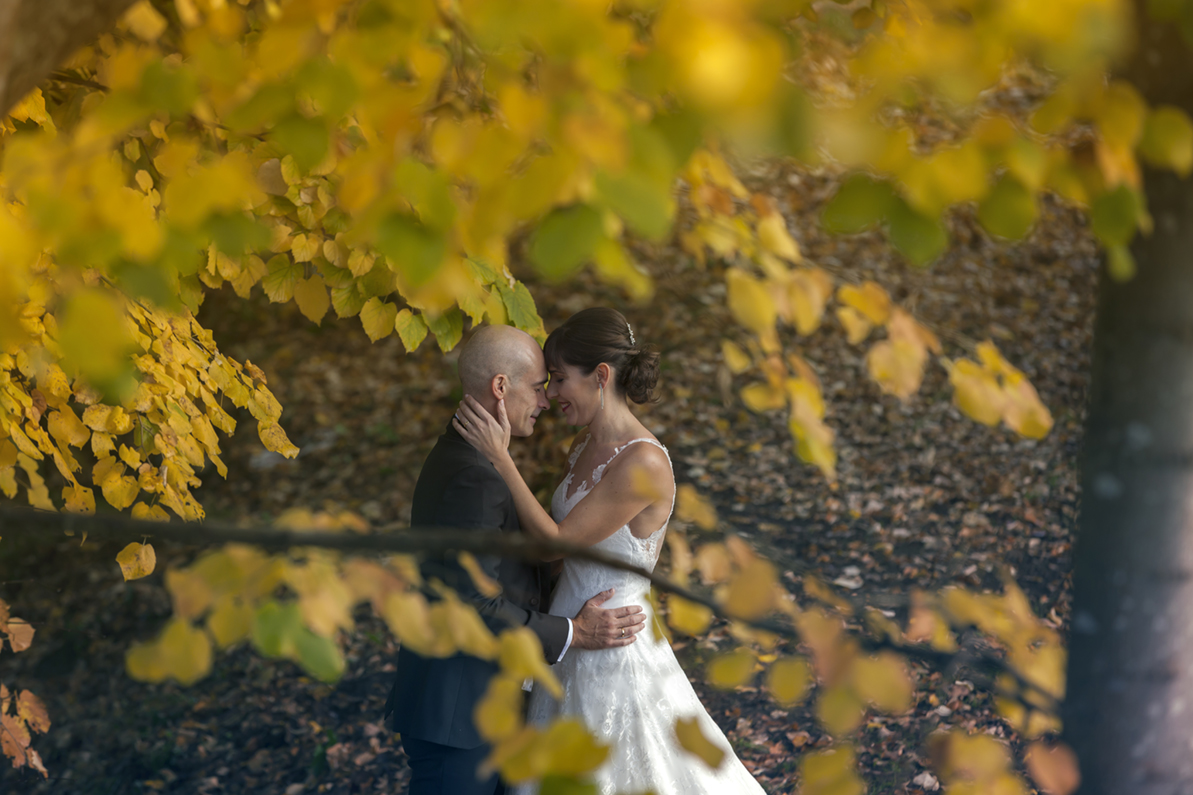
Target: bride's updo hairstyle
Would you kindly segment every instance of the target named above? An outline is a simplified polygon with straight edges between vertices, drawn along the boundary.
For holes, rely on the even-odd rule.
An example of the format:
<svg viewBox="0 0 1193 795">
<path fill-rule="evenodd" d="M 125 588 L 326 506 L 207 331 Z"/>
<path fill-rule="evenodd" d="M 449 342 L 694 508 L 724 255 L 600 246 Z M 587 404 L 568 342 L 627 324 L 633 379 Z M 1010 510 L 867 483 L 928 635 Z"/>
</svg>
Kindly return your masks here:
<svg viewBox="0 0 1193 795">
<path fill-rule="evenodd" d="M 658 381 L 660 356 L 653 346 L 634 341 L 629 323 L 621 313 L 611 308 L 593 307 L 575 313 L 549 335 L 544 347 L 544 355 L 548 369 L 558 369 L 562 363 L 578 368 L 586 375 L 591 374 L 600 363 L 608 363 L 614 370 L 615 384 L 619 392 L 635 403 L 642 404 L 653 401 L 652 393 Z"/>
</svg>

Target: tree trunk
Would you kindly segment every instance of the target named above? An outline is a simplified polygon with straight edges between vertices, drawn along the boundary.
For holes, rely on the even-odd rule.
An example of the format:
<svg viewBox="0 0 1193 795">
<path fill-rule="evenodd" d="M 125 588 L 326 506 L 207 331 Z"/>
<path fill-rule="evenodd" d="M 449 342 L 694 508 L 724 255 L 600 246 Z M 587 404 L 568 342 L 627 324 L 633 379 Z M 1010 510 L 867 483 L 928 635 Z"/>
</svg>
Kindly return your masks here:
<svg viewBox="0 0 1193 795">
<path fill-rule="evenodd" d="M 1137 238 L 1131 247 L 1138 266 L 1137 276 L 1122 284 L 1102 274 L 1095 327 L 1091 389 L 1082 466 L 1082 507 L 1075 549 L 1074 602 L 1064 722 L 1066 738 L 1080 759 L 1083 780 L 1080 795 L 1193 795 L 1193 182 L 1168 172 L 1147 171 L 1144 176 L 1147 203 L 1156 223 L 1153 233 Z M 1139 46 L 1126 75 L 1151 104 L 1171 104 L 1193 113 L 1193 62 L 1173 23 L 1148 22 L 1139 3 Z"/>
<path fill-rule="evenodd" d="M 110 29 L 134 0 L 0 0 L 0 118 L 79 48 L 91 43 L 102 33 Z"/>
</svg>

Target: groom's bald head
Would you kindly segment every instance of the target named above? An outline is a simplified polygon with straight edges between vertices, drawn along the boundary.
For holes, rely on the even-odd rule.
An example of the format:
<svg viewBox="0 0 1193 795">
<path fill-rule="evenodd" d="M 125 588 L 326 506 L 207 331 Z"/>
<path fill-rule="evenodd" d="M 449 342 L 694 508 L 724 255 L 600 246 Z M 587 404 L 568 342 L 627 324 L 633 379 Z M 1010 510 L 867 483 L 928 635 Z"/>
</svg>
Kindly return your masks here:
<svg viewBox="0 0 1193 795">
<path fill-rule="evenodd" d="M 530 335 L 509 325 L 483 326 L 473 334 L 462 350 L 457 364 L 464 392 L 477 400 L 492 414 L 497 415 L 497 401 L 503 398 L 513 436 L 530 436 L 538 414 L 549 406 L 544 387 L 548 377 L 541 348 Z"/>
<path fill-rule="evenodd" d="M 465 392 L 479 399 L 490 394 L 493 378 L 502 373 L 514 381 L 522 381 L 530 371 L 542 365 L 542 353 L 536 341 L 527 333 L 511 326 L 494 325 L 482 327 L 476 331 L 464 346 L 458 360 L 459 377 Z"/>
</svg>

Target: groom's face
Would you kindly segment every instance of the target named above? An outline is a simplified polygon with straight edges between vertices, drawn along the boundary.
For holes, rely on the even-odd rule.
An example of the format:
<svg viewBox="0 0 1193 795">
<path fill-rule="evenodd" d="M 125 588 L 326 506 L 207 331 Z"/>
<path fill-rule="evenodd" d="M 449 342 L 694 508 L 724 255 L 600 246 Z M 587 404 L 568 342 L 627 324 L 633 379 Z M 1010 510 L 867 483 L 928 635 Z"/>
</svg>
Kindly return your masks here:
<svg viewBox="0 0 1193 795">
<path fill-rule="evenodd" d="M 542 354 L 536 348 L 536 354 L 523 373 L 511 379 L 504 398 L 512 436 L 527 437 L 532 435 L 538 415 L 551 406 L 544 393 L 548 376 Z"/>
</svg>

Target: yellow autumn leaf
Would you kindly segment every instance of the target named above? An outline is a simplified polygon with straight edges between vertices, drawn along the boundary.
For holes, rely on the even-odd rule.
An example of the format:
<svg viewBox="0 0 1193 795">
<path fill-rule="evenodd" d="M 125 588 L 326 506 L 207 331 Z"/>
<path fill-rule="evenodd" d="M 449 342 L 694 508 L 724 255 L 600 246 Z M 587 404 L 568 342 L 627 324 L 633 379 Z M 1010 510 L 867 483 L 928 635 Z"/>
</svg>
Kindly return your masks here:
<svg viewBox="0 0 1193 795">
<path fill-rule="evenodd" d="M 949 379 L 954 388 L 953 401 L 961 411 L 972 419 L 989 426 L 995 425 L 1002 419 L 1006 398 L 995 376 L 986 369 L 968 359 L 962 359 L 953 363 L 949 369 Z"/>
<path fill-rule="evenodd" d="M 767 670 L 766 681 L 767 690 L 782 707 L 790 707 L 802 700 L 812 680 L 811 671 L 806 661 L 800 658 L 785 658 L 774 661 Z"/>
<path fill-rule="evenodd" d="M 491 678 L 485 694 L 474 708 L 473 719 L 478 732 L 484 739 L 491 743 L 496 743 L 518 732 L 523 726 L 522 712 L 524 695 L 522 689 L 522 679 L 502 673 Z"/>
<path fill-rule="evenodd" d="M 891 300 L 886 290 L 874 281 L 867 281 L 859 286 L 847 284 L 840 287 L 837 294 L 838 301 L 844 305 L 855 310 L 875 326 L 885 325 L 890 315 L 891 309 Z"/>
<path fill-rule="evenodd" d="M 781 409 L 787 406 L 787 397 L 783 390 L 762 382 L 758 382 L 744 387 L 740 393 L 743 403 L 752 411 L 759 413 L 766 411 Z"/>
<path fill-rule="evenodd" d="M 870 375 L 879 385 L 883 392 L 894 395 L 905 401 L 911 398 L 919 389 L 922 382 L 924 367 L 928 354 L 923 347 L 911 341 L 901 340 L 882 340 L 873 345 L 867 355 L 866 361 Z"/>
<path fill-rule="evenodd" d="M 292 444 L 281 426 L 274 422 L 259 422 L 258 427 L 259 436 L 266 449 L 280 454 L 287 458 L 295 458 L 299 452 L 299 448 Z"/>
<path fill-rule="evenodd" d="M 121 19 L 121 23 L 134 33 L 137 37 L 147 42 L 156 41 L 166 29 L 167 21 L 153 6 L 148 0 L 139 0 L 126 11 Z"/>
<path fill-rule="evenodd" d="M 413 352 L 427 336 L 429 329 L 422 316 L 413 314 L 410 309 L 404 308 L 395 315 L 394 326 L 407 352 Z"/>
<path fill-rule="evenodd" d="M 94 494 L 91 489 L 78 485 L 63 488 L 64 507 L 67 511 L 87 515 L 94 514 L 96 507 Z"/>
<path fill-rule="evenodd" d="M 663 499 L 664 493 L 646 466 L 635 463 L 630 466 L 629 472 L 631 489 L 635 495 L 653 502 Z"/>
<path fill-rule="evenodd" d="M 706 677 L 711 684 L 722 689 L 731 690 L 743 685 L 752 678 L 755 668 L 756 659 L 749 650 L 743 648 L 713 658 L 709 663 L 706 670 Z"/>
<path fill-rule="evenodd" d="M 449 593 L 445 599 L 430 608 L 432 624 L 438 630 L 446 629 L 452 641 L 460 651 L 485 660 L 493 660 L 498 656 L 500 648 L 499 643 L 472 605 L 463 602 L 453 594 Z"/>
<path fill-rule="evenodd" d="M 675 732 L 679 743 L 682 748 L 703 760 L 709 767 L 715 769 L 719 768 L 727 754 L 723 749 L 708 739 L 700 725 L 700 715 L 689 718 L 677 718 L 675 725 Z"/>
<path fill-rule="evenodd" d="M 710 501 L 701 495 L 692 484 L 678 484 L 676 492 L 676 499 L 675 516 L 681 521 L 693 523 L 705 530 L 714 529 L 717 525 L 717 516 L 715 510 Z"/>
<path fill-rule="evenodd" d="M 544 757 L 543 774 L 576 778 L 590 773 L 602 765 L 608 757 L 610 749 L 608 745 L 599 742 L 579 719 L 562 717 L 555 720 L 538 738 L 538 750 Z"/>
<path fill-rule="evenodd" d="M 1010 428 L 1026 438 L 1040 439 L 1047 435 L 1053 425 L 1053 419 L 1050 412 L 1042 403 L 1033 385 L 1020 373 L 1016 373 L 1004 379 L 1003 390 L 1005 401 L 1003 412 L 1003 419 Z"/>
<path fill-rule="evenodd" d="M 500 584 L 486 574 L 473 554 L 467 551 L 461 551 L 458 556 L 460 564 L 469 575 L 473 583 L 481 594 L 488 598 L 492 598 L 500 594 L 503 590 Z"/>
<path fill-rule="evenodd" d="M 892 652 L 885 651 L 873 656 L 859 657 L 855 659 L 851 671 L 851 679 L 855 691 L 862 700 L 873 705 L 883 712 L 894 714 L 907 710 L 911 705 L 913 690 L 909 672 L 904 658 Z"/>
<path fill-rule="evenodd" d="M 530 678 L 540 683 L 557 699 L 563 696 L 562 687 L 544 659 L 541 643 L 533 631 L 525 627 L 518 627 L 501 632 L 499 639 L 500 649 L 498 655 L 498 660 L 503 672 L 520 680 Z"/>
<path fill-rule="evenodd" d="M 193 626 L 189 621 L 176 617 L 170 621 L 158 642 L 159 651 L 166 676 L 175 679 L 184 686 L 193 684 L 207 675 L 210 671 L 212 660 L 212 652 L 210 640 L 206 632 Z"/>
<path fill-rule="evenodd" d="M 805 336 L 814 332 L 820 325 L 828 299 L 831 298 L 833 285 L 831 277 L 821 268 L 802 268 L 793 271 L 788 290 L 788 299 L 792 322 L 800 335 Z"/>
<path fill-rule="evenodd" d="M 822 751 L 805 754 L 800 763 L 801 786 L 800 795 L 862 795 L 866 790 L 864 784 L 857 775 L 855 756 L 852 746 L 845 745 Z"/>
<path fill-rule="evenodd" d="M 728 580 L 732 573 L 730 557 L 724 544 L 718 543 L 709 543 L 701 546 L 694 555 L 694 564 L 701 574 L 702 579 L 705 585 L 717 584 Z"/>
<path fill-rule="evenodd" d="M 206 626 L 220 648 L 225 649 L 247 638 L 252 628 L 255 611 L 251 605 L 232 594 L 225 594 L 218 599 L 207 618 Z"/>
<path fill-rule="evenodd" d="M 786 222 L 783 216 L 776 211 L 760 219 L 756 226 L 759 241 L 765 250 L 792 263 L 797 263 L 801 261 L 801 257 L 798 246 L 787 230 Z"/>
<path fill-rule="evenodd" d="M 838 684 L 821 690 L 816 702 L 815 711 L 816 718 L 833 737 L 841 737 L 850 733 L 860 725 L 865 711 L 864 704 L 851 686 Z"/>
<path fill-rule="evenodd" d="M 134 503 L 140 491 L 138 480 L 126 475 L 121 474 L 111 476 L 105 479 L 101 487 L 102 494 L 107 502 L 119 511 L 123 511 Z"/>
<path fill-rule="evenodd" d="M 437 657 L 448 657 L 456 651 L 449 634 L 445 632 L 437 634 L 432 624 L 429 607 L 423 594 L 411 591 L 396 591 L 386 597 L 381 613 L 382 617 L 403 645 L 424 656 Z"/>
<path fill-rule="evenodd" d="M 744 564 L 731 578 L 723 605 L 726 611 L 731 615 L 748 620 L 758 618 L 773 609 L 778 581 L 774 566 L 768 561 L 757 558 Z"/>
<path fill-rule="evenodd" d="M 102 404 L 96 404 L 88 407 L 84 412 L 81 422 L 90 429 L 119 436 L 131 431 L 133 427 L 132 418 L 119 406 L 110 406 Z"/>
<path fill-rule="evenodd" d="M 147 505 L 144 503 L 137 503 L 132 506 L 131 514 L 134 519 L 142 520 L 161 521 L 169 521 L 169 515 L 160 505 Z"/>
<path fill-rule="evenodd" d="M 156 564 L 156 557 L 154 549 L 151 544 L 144 544 L 136 542 L 131 542 L 115 557 L 120 567 L 125 581 L 137 579 L 147 576 L 153 572 Z"/>
<path fill-rule="evenodd" d="M 1026 767 L 1045 795 L 1071 795 L 1078 787 L 1081 781 L 1080 771 L 1076 756 L 1069 746 L 1062 743 L 1051 745 L 1038 741 L 1031 744 L 1025 755 Z"/>
<path fill-rule="evenodd" d="M 743 326 L 760 337 L 773 335 L 777 312 L 775 304 L 764 283 L 739 269 L 733 268 L 728 271 L 726 275 L 729 308 L 735 319 Z"/>
<path fill-rule="evenodd" d="M 91 433 L 87 427 L 77 416 L 70 406 L 63 405 L 60 410 L 53 411 L 49 415 L 47 421 L 48 430 L 51 436 L 65 444 L 75 447 L 82 447 L 90 438 Z"/>
<path fill-rule="evenodd" d="M 363 328 L 371 341 L 375 342 L 393 333 L 396 327 L 397 307 L 393 304 L 376 297 L 369 299 L 360 310 L 360 317 Z"/>
<path fill-rule="evenodd" d="M 688 635 L 697 636 L 702 634 L 708 629 L 713 617 L 713 611 L 705 605 L 695 603 L 673 595 L 667 600 L 668 610 L 668 623 L 675 629 Z"/>
<path fill-rule="evenodd" d="M 321 277 L 317 273 L 308 278 L 298 280 L 294 287 L 293 292 L 294 299 L 303 315 L 316 324 L 320 324 L 330 307 L 330 298 L 326 287 Z"/>
<path fill-rule="evenodd" d="M 868 337 L 873 327 L 869 320 L 855 309 L 848 306 L 838 306 L 835 313 L 839 321 L 846 331 L 848 342 L 853 345 L 857 345 Z"/>
<path fill-rule="evenodd" d="M 318 235 L 313 233 L 309 234 L 298 233 L 292 237 L 290 250 L 294 258 L 295 262 L 309 262 L 322 250 L 322 240 Z"/>
<path fill-rule="evenodd" d="M 728 340 L 722 340 L 722 354 L 726 365 L 733 374 L 740 374 L 748 369 L 752 366 L 752 361 L 749 355 L 736 344 Z"/>
<path fill-rule="evenodd" d="M 200 575 L 190 570 L 168 569 L 165 576 L 166 589 L 170 594 L 175 615 L 188 619 L 197 619 L 207 610 L 213 599 L 212 589 L 206 580 Z"/>
</svg>

